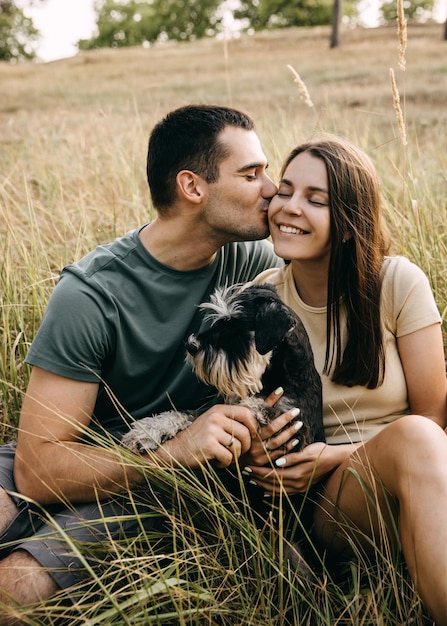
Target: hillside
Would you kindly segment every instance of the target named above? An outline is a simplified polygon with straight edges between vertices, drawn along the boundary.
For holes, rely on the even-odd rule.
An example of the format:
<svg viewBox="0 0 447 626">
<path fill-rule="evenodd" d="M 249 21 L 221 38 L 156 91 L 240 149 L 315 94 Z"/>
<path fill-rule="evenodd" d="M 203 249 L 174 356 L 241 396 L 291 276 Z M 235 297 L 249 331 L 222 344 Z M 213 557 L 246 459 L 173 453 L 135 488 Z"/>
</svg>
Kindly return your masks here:
<svg viewBox="0 0 447 626">
<path fill-rule="evenodd" d="M 405 97 L 407 123 L 416 124 L 422 133 L 446 119 L 447 42 L 442 41 L 442 24 L 409 27 L 405 74 L 398 69 L 398 45 L 395 27 L 347 30 L 342 33 L 339 49 L 329 50 L 329 28 L 290 29 L 242 37 L 227 42 L 208 39 L 192 43 L 170 43 L 149 48 L 106 49 L 79 53 L 76 57 L 45 64 L 0 65 L 1 92 L 0 115 L 3 130 L 1 142 L 18 136 L 8 128 L 28 119 L 41 128 L 49 115 L 54 122 L 61 118 L 78 123 L 78 115 L 96 117 L 99 111 L 113 117 L 137 111 L 146 128 L 168 108 L 194 101 L 219 102 L 243 108 L 260 120 L 267 120 L 279 130 L 287 119 L 287 131 L 294 122 L 314 126 L 317 122 L 328 130 L 344 131 L 346 117 L 358 128 L 374 125 L 390 130 L 395 126 L 388 69 L 394 68 L 400 93 Z M 287 64 L 292 65 L 306 84 L 315 109 L 309 111 L 301 104 Z"/>
</svg>

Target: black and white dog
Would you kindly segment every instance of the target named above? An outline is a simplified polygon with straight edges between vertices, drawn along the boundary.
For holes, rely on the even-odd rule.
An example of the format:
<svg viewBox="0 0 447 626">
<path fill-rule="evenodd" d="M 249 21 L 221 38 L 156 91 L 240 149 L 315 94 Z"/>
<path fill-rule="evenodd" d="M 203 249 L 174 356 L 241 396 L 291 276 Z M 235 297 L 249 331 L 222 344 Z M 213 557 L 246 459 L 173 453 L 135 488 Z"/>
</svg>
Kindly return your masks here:
<svg viewBox="0 0 447 626">
<path fill-rule="evenodd" d="M 238 286 L 217 290 L 211 297 L 211 302 L 200 305 L 207 312 L 205 318 L 205 330 L 189 337 L 186 344 L 187 358 L 198 378 L 207 384 L 215 387 L 226 403 L 233 404 L 240 403 L 252 410 L 261 426 L 288 410 L 295 407 L 300 409 L 299 420 L 303 422 L 299 435 L 300 442 L 293 450 L 298 451 L 313 441 L 325 441 L 322 419 L 322 390 L 320 377 L 315 367 L 312 350 L 307 333 L 301 321 L 291 308 L 284 304 L 271 284 L 245 286 Z M 160 443 L 174 436 L 189 425 L 197 416 L 198 412 L 179 412 L 172 410 L 136 421 L 122 440 L 123 445 L 130 450 L 140 452 L 157 448 Z M 283 395 L 273 407 L 267 406 L 263 399 L 279 387 L 284 389 Z"/>
</svg>

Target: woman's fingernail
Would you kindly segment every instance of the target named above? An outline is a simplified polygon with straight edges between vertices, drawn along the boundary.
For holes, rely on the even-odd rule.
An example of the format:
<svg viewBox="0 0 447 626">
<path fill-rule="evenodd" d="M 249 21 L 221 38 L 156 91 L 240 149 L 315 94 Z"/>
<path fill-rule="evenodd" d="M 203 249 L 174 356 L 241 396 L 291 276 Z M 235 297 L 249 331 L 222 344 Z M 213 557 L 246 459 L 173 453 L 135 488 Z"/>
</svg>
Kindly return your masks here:
<svg viewBox="0 0 447 626">
<path fill-rule="evenodd" d="M 263 497 L 263 499 L 267 499 L 272 498 L 272 494 L 270 493 L 265 493 Z"/>
<path fill-rule="evenodd" d="M 295 439 L 290 442 L 290 446 L 293 448 L 297 446 L 300 442 L 300 440 L 299 439 Z"/>
<path fill-rule="evenodd" d="M 303 426 L 303 422 L 301 421 L 297 421 L 294 425 L 294 427 L 296 431 L 300 430 Z"/>
<path fill-rule="evenodd" d="M 299 415 L 300 414 L 300 410 L 299 408 L 295 408 L 293 409 L 292 409 L 291 413 L 292 417 L 295 417 Z"/>
<path fill-rule="evenodd" d="M 250 467 L 246 466 L 242 471 L 242 474 L 249 475 L 252 473 L 252 469 Z"/>
<path fill-rule="evenodd" d="M 283 387 L 279 386 L 278 388 L 274 390 L 274 394 L 277 395 L 278 395 L 282 394 L 284 390 Z"/>
<path fill-rule="evenodd" d="M 249 483 L 250 484 L 254 486 L 257 486 L 257 484 L 254 480 L 250 480 Z"/>
<path fill-rule="evenodd" d="M 283 466 L 286 464 L 286 459 L 285 457 L 281 457 L 275 461 L 275 465 L 278 467 L 282 467 Z"/>
</svg>

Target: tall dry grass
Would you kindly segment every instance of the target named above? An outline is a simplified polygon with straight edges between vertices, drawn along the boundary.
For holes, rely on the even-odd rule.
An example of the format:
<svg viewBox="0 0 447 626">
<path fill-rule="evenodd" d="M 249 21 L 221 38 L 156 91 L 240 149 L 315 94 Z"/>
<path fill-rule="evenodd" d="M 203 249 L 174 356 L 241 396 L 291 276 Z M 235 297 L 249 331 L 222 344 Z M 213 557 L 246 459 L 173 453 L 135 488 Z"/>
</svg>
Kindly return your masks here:
<svg viewBox="0 0 447 626">
<path fill-rule="evenodd" d="M 145 180 L 146 139 L 153 124 L 168 110 L 189 102 L 215 102 L 239 107 L 253 115 L 275 178 L 283 157 L 294 144 L 321 130 L 339 133 L 357 143 L 371 155 L 381 176 L 385 213 L 393 234 L 393 253 L 407 255 L 427 271 L 447 330 L 447 180 L 445 83 L 447 68 L 439 24 L 412 28 L 401 22 L 398 27 L 343 32 L 341 48 L 329 51 L 329 29 L 292 29 L 224 42 L 206 40 L 191 44 L 171 44 L 150 49 L 108 50 L 84 53 L 74 58 L 43 65 L 0 65 L 2 96 L 0 100 L 0 331 L 1 335 L 0 378 L 2 440 L 12 438 L 29 372 L 22 362 L 61 268 L 94 247 L 152 218 Z M 163 473 L 152 478 L 161 490 L 174 495 L 175 507 L 163 511 L 174 531 L 172 544 L 157 534 L 109 547 L 109 553 L 96 555 L 102 564 L 101 575 L 92 572 L 93 583 L 80 590 L 73 604 L 67 604 L 64 594 L 21 615 L 25 624 L 255 624 L 364 625 L 425 623 L 421 603 L 402 565 L 384 542 L 372 564 L 360 550 L 338 578 L 324 567 L 316 581 L 304 580 L 289 566 L 277 528 L 258 528 L 254 520 L 231 507 L 225 507 L 191 472 Z M 206 513 L 206 533 L 186 503 L 197 503 Z"/>
</svg>

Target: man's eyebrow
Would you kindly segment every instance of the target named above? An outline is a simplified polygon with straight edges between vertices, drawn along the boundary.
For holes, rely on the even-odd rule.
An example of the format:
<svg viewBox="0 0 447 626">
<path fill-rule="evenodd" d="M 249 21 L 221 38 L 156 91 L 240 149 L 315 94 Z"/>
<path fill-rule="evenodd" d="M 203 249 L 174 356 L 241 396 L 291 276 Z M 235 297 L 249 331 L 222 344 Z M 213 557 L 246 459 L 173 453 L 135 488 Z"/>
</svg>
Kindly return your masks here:
<svg viewBox="0 0 447 626">
<path fill-rule="evenodd" d="M 248 170 L 256 169 L 260 167 L 264 167 L 266 170 L 268 167 L 268 163 L 264 162 L 253 162 L 255 163 L 248 164 L 243 166 L 236 171 L 241 173 L 244 172 Z"/>
</svg>

